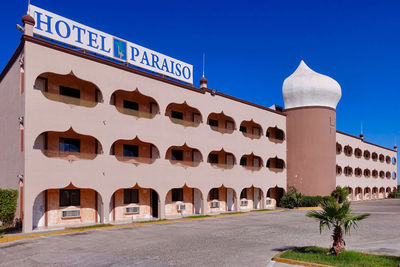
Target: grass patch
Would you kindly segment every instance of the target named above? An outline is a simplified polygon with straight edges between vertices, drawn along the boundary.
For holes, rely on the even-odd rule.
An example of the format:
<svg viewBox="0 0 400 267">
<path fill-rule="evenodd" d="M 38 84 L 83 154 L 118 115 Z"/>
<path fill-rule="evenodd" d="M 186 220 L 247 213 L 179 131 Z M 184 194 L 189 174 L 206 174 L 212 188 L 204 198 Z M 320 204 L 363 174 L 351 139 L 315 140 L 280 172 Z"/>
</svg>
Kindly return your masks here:
<svg viewBox="0 0 400 267">
<path fill-rule="evenodd" d="M 243 214 L 244 212 L 239 211 L 237 212 L 231 212 L 221 213 L 221 215 L 232 215 L 239 214 Z"/>
<path fill-rule="evenodd" d="M 260 212 L 271 211 L 278 210 L 276 209 L 257 209 L 255 210 L 251 210 L 251 212 Z"/>
<path fill-rule="evenodd" d="M 388 267 L 392 266 L 397 267 L 400 261 L 400 257 L 385 255 L 377 255 L 352 251 L 345 251 L 338 256 L 332 255 L 327 255 L 329 249 L 311 246 L 312 247 L 302 247 L 289 250 L 280 255 L 281 258 L 290 259 L 314 263 L 324 264 L 333 266 L 344 267 L 350 267 L 348 266 L 357 267 L 381 267 L 383 266 Z"/>
<path fill-rule="evenodd" d="M 198 218 L 211 217 L 210 215 L 194 215 L 185 217 L 186 218 Z"/>
<path fill-rule="evenodd" d="M 139 221 L 134 223 L 138 223 L 143 224 L 157 222 L 163 221 L 165 221 L 168 219 L 159 219 L 157 220 L 153 220 Z"/>
<path fill-rule="evenodd" d="M 80 229 L 85 229 L 100 228 L 104 227 L 113 226 L 112 224 L 96 224 L 94 225 L 83 226 L 73 227 L 66 227 L 66 229 L 75 229 L 73 230 Z"/>
</svg>

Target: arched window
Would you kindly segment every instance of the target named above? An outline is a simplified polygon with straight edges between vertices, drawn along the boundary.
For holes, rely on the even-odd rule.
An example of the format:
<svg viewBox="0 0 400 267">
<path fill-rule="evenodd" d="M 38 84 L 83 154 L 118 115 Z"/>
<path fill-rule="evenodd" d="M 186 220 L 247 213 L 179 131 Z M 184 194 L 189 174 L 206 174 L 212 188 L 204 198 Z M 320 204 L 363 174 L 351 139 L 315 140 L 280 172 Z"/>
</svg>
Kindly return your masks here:
<svg viewBox="0 0 400 267">
<path fill-rule="evenodd" d="M 348 166 L 344 168 L 344 172 L 346 176 L 351 176 L 353 173 L 353 169 L 350 167 Z"/>
<path fill-rule="evenodd" d="M 234 119 L 231 117 L 224 114 L 224 112 L 220 112 L 222 113 L 210 113 L 207 119 L 207 123 L 210 127 L 213 130 L 219 132 L 223 134 L 231 134 L 236 129 L 236 125 Z"/>
<path fill-rule="evenodd" d="M 378 157 L 378 154 L 375 152 L 373 152 L 371 157 L 373 161 L 377 161 Z"/>
<path fill-rule="evenodd" d="M 391 159 L 390 156 L 386 156 L 385 159 L 386 163 L 389 164 L 391 163 Z"/>
<path fill-rule="evenodd" d="M 336 143 L 336 153 L 337 155 L 341 154 L 342 150 L 342 146 L 338 143 Z"/>
<path fill-rule="evenodd" d="M 370 159 L 371 153 L 367 150 L 365 150 L 363 154 L 365 159 L 368 160 Z"/>
<path fill-rule="evenodd" d="M 344 147 L 344 152 L 346 156 L 352 156 L 353 152 L 352 146 L 351 148 L 348 144 L 347 146 Z"/>
<path fill-rule="evenodd" d="M 392 164 L 396 164 L 396 162 L 397 162 L 395 157 L 392 157 Z"/>
<path fill-rule="evenodd" d="M 392 172 L 392 178 L 395 179 L 396 179 L 396 176 L 397 178 L 396 172 Z"/>
<path fill-rule="evenodd" d="M 277 171 L 275 172 L 282 171 L 285 167 L 285 162 L 281 159 L 277 157 L 273 158 L 269 158 L 267 162 L 266 167 L 273 171 Z"/>
<path fill-rule="evenodd" d="M 357 177 L 361 177 L 362 175 L 362 170 L 360 168 L 356 168 L 355 171 L 355 176 Z"/>
<path fill-rule="evenodd" d="M 364 172 L 364 176 L 367 178 L 369 178 L 371 174 L 371 171 L 369 169 L 365 169 Z"/>
<path fill-rule="evenodd" d="M 361 158 L 362 156 L 362 150 L 360 148 L 356 148 L 354 152 L 356 158 Z"/>
<path fill-rule="evenodd" d="M 380 171 L 379 173 L 379 177 L 383 179 L 385 176 L 385 172 L 384 171 Z"/>
<path fill-rule="evenodd" d="M 172 122 L 176 124 L 179 124 L 185 127 L 197 127 L 202 121 L 202 116 L 199 110 L 195 108 L 190 106 L 185 102 L 181 104 L 173 103 L 169 104 L 166 109 L 165 115 L 169 117 Z"/>
<path fill-rule="evenodd" d="M 342 168 L 340 166 L 336 165 L 336 173 L 337 175 L 341 175 L 342 173 Z"/>
<path fill-rule="evenodd" d="M 385 159 L 385 156 L 382 154 L 380 154 L 379 157 L 379 161 L 383 163 Z"/>
<path fill-rule="evenodd" d="M 391 178 L 391 174 L 388 170 L 386 173 L 386 178 L 389 179 Z"/>
<path fill-rule="evenodd" d="M 277 142 L 279 143 L 283 142 L 285 138 L 285 134 L 283 130 L 279 129 L 276 125 L 275 127 L 269 127 L 266 132 L 266 136 L 268 137 L 270 141 L 277 143 Z"/>
<path fill-rule="evenodd" d="M 377 170 L 373 170 L 372 173 L 372 177 L 374 178 L 378 178 L 378 171 Z"/>
</svg>

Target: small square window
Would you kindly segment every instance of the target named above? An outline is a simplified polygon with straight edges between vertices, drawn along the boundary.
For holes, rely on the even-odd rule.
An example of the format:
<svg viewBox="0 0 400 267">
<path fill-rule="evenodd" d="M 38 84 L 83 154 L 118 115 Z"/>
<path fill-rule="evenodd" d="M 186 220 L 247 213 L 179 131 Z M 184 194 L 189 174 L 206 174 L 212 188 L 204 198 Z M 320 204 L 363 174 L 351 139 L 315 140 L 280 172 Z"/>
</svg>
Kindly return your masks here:
<svg viewBox="0 0 400 267">
<path fill-rule="evenodd" d="M 139 150 L 137 145 L 130 145 L 124 144 L 123 147 L 123 156 L 126 157 L 138 157 L 139 155 Z"/>
<path fill-rule="evenodd" d="M 79 89 L 69 88 L 71 87 L 60 86 L 59 89 L 60 95 L 62 95 L 75 98 L 80 98 L 80 91 Z"/>
<path fill-rule="evenodd" d="M 209 194 L 210 200 L 219 200 L 219 192 L 218 188 L 214 188 L 210 190 Z"/>
<path fill-rule="evenodd" d="M 135 110 L 139 110 L 139 104 L 136 102 L 125 100 L 123 102 L 123 107 L 129 109 Z"/>
<path fill-rule="evenodd" d="M 209 154 L 209 163 L 216 164 L 218 164 L 218 154 Z"/>
<path fill-rule="evenodd" d="M 218 121 L 213 119 L 209 119 L 209 125 L 214 127 L 218 127 Z"/>
<path fill-rule="evenodd" d="M 62 190 L 59 190 L 59 205 L 60 207 L 71 206 L 80 206 L 80 190 L 76 189 L 66 189 Z"/>
<path fill-rule="evenodd" d="M 182 112 L 174 111 L 172 109 L 171 113 L 171 117 L 177 119 L 183 120 L 183 114 Z"/>
<path fill-rule="evenodd" d="M 239 130 L 242 132 L 246 133 L 247 131 L 247 127 L 243 126 L 240 126 Z"/>
<path fill-rule="evenodd" d="M 171 150 L 171 158 L 172 160 L 183 161 L 183 151 L 181 150 L 173 150 L 175 149 Z"/>
<path fill-rule="evenodd" d="M 179 201 L 183 201 L 183 190 L 182 188 L 176 189 L 177 188 L 173 189 L 172 190 L 172 201 L 174 202 Z"/>
<path fill-rule="evenodd" d="M 80 141 L 79 139 L 65 138 L 59 138 L 59 151 L 68 152 L 74 152 L 79 153 L 80 151 Z"/>
<path fill-rule="evenodd" d="M 247 166 L 247 158 L 243 157 L 240 159 L 240 165 L 243 166 Z"/>
<path fill-rule="evenodd" d="M 124 189 L 124 204 L 139 203 L 139 190 L 137 189 Z"/>
</svg>

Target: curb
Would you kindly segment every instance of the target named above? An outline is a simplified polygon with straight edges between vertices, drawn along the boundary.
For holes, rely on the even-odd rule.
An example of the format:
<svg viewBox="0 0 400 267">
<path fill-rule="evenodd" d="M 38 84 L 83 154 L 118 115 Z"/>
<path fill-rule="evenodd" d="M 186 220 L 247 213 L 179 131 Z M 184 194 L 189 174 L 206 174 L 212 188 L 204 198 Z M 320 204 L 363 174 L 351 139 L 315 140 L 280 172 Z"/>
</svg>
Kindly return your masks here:
<svg viewBox="0 0 400 267">
<path fill-rule="evenodd" d="M 322 208 L 320 207 L 297 207 L 294 209 L 299 210 L 322 210 Z"/>
<path fill-rule="evenodd" d="M 105 226 L 101 227 L 97 227 L 82 229 L 69 229 L 58 231 L 49 232 L 43 233 L 39 233 L 5 236 L 0 239 L 0 244 L 3 243 L 15 241 L 32 238 L 48 236 L 66 234 L 80 232 L 87 232 L 96 230 L 109 229 L 134 228 L 134 227 L 150 225 L 159 224 L 190 221 L 196 220 L 211 219 L 226 217 L 235 216 L 241 216 L 245 215 L 266 213 L 270 212 L 274 213 L 279 212 L 283 212 L 283 209 L 279 209 L 277 210 L 270 210 L 255 212 L 241 212 L 229 214 L 229 213 L 225 214 L 221 214 L 213 216 L 213 215 L 207 217 L 203 217 L 199 216 L 199 218 L 193 217 L 195 218 L 186 218 L 158 220 L 142 223 L 138 223 L 118 225 Z"/>
<path fill-rule="evenodd" d="M 277 262 L 279 262 L 294 265 L 299 265 L 313 267 L 333 267 L 335 266 L 326 265 L 315 263 L 301 261 L 297 260 L 283 258 L 279 257 L 288 250 L 285 250 L 275 255 L 272 259 L 273 260 Z"/>
</svg>

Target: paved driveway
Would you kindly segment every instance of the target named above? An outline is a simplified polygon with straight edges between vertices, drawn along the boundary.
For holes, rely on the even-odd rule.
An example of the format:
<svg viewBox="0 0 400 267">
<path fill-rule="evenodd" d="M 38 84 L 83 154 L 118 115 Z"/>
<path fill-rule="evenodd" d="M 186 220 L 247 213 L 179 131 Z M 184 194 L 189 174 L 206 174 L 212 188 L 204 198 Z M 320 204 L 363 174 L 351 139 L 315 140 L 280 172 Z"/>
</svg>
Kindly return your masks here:
<svg viewBox="0 0 400 267">
<path fill-rule="evenodd" d="M 291 211 L 268 213 L 253 213 L 249 215 L 233 216 L 218 218 L 210 218 L 201 220 L 152 225 L 145 225 L 133 228 L 121 229 L 100 230 L 30 239 L 0 244 L 0 266 L 41 266 L 45 265 L 62 266 L 190 266 L 266 266 L 272 257 L 279 251 L 292 246 L 318 245 L 327 247 L 331 244 L 329 231 L 319 235 L 318 224 L 311 219 L 305 217 L 306 211 L 296 210 Z M 356 250 L 383 253 L 388 253 L 400 256 L 400 200 L 383 200 L 378 201 L 352 204 L 355 212 L 370 212 L 372 216 L 360 223 L 360 228 L 351 235 L 346 237 L 347 248 Z"/>
</svg>

